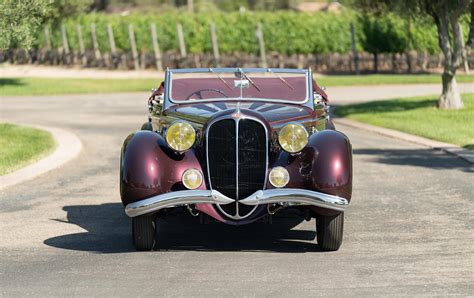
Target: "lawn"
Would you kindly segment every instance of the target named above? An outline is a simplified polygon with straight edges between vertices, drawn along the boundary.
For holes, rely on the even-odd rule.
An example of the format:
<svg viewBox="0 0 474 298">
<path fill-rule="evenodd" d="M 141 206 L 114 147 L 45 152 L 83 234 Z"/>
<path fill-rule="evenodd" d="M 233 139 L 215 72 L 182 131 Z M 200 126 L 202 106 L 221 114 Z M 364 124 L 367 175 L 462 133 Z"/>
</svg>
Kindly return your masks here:
<svg viewBox="0 0 474 298">
<path fill-rule="evenodd" d="M 315 77 L 319 85 L 324 86 L 346 86 L 369 85 L 396 84 L 426 84 L 430 83 L 437 84 L 441 84 L 441 75 L 439 74 L 382 74 L 360 75 L 361 76 L 347 75 L 319 76 L 316 73 Z M 456 77 L 458 83 L 470 83 L 474 82 L 474 75 L 468 75 L 458 74 Z"/>
<path fill-rule="evenodd" d="M 437 98 L 434 96 L 398 99 L 392 100 L 373 102 L 337 107 L 335 111 L 338 116 L 346 117 L 358 121 L 374 125 L 393 129 L 424 137 L 431 139 L 454 144 L 470 149 L 474 149 L 474 94 L 464 94 L 462 96 L 465 106 L 462 110 L 440 110 L 436 108 Z"/>
<path fill-rule="evenodd" d="M 50 133 L 37 129 L 9 124 L 4 123 L 0 123 L 0 176 L 4 175 L 28 164 L 39 159 L 52 151 L 56 146 L 55 140 Z"/>
<path fill-rule="evenodd" d="M 10 95 L 46 95 L 63 94 L 96 93 L 131 92 L 147 92 L 160 84 L 161 78 L 158 77 L 155 79 L 75 79 L 67 78 L 63 79 L 57 78 L 0 78 L 0 94 L 5 96 Z M 441 83 L 441 79 L 440 75 L 434 74 L 408 75 L 366 75 L 356 76 L 344 75 L 338 76 L 334 75 L 330 76 L 314 75 L 319 84 L 323 86 L 350 86 L 363 85 L 386 84 L 410 84 L 433 83 Z M 474 75 L 457 75 L 458 82 L 474 82 Z"/>
<path fill-rule="evenodd" d="M 161 79 L 77 79 L 65 78 L 67 79 L 53 78 L 0 78 L 0 94 L 5 96 L 10 95 L 48 95 L 63 94 L 98 93 L 131 92 L 149 92 L 154 87 L 158 87 L 161 82 Z"/>
</svg>

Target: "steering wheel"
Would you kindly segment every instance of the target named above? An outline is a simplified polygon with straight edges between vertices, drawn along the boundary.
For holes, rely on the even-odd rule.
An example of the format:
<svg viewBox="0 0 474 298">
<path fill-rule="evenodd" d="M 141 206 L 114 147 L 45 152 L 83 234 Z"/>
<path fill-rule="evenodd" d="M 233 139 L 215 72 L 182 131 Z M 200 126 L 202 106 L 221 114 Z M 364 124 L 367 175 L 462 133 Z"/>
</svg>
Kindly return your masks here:
<svg viewBox="0 0 474 298">
<path fill-rule="evenodd" d="M 227 95 L 222 91 L 218 89 L 212 88 L 204 88 L 193 92 L 188 96 L 187 95 L 186 100 L 189 100 L 193 95 L 197 95 L 199 98 L 199 99 L 203 99 L 202 94 L 203 91 L 216 92 L 222 95 L 227 98 L 230 97 Z"/>
</svg>

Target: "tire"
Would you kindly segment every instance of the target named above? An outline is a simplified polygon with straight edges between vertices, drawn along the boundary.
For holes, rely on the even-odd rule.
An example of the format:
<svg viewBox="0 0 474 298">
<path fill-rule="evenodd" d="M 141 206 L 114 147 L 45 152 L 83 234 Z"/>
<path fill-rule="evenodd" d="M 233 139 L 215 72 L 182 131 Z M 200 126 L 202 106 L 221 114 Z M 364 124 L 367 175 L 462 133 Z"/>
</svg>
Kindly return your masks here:
<svg viewBox="0 0 474 298">
<path fill-rule="evenodd" d="M 132 233 L 133 243 L 136 249 L 140 251 L 149 251 L 153 249 L 155 245 L 155 215 L 141 215 L 143 216 L 132 217 Z"/>
<path fill-rule="evenodd" d="M 333 216 L 319 216 L 316 220 L 317 243 L 322 250 L 327 251 L 337 251 L 340 247 L 342 243 L 343 238 L 344 212 Z"/>
</svg>

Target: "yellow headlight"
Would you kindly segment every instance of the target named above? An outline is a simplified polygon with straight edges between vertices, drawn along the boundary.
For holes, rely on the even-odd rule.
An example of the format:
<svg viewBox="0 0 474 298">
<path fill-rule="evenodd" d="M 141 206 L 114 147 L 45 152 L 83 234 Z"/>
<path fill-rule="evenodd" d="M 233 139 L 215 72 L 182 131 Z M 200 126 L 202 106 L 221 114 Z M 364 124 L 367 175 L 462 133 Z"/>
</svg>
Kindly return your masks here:
<svg viewBox="0 0 474 298">
<path fill-rule="evenodd" d="M 302 125 L 296 124 L 288 124 L 280 130 L 278 137 L 279 142 L 282 148 L 286 151 L 292 153 L 296 153 L 300 151 L 307 145 L 309 136 L 307 131 Z"/>
<path fill-rule="evenodd" d="M 289 181 L 289 175 L 288 171 L 285 168 L 281 167 L 275 167 L 270 171 L 269 178 L 270 183 L 275 187 L 279 188 L 283 187 L 287 185 Z"/>
<path fill-rule="evenodd" d="M 203 182 L 203 178 L 201 173 L 199 170 L 191 168 L 192 169 L 187 169 L 183 174 L 182 178 L 182 182 L 186 188 L 191 189 L 195 189 L 199 187 L 202 183 Z"/>
<path fill-rule="evenodd" d="M 169 146 L 173 149 L 177 151 L 185 151 L 192 147 L 195 141 L 196 136 L 194 128 L 188 123 L 184 122 L 178 122 L 173 124 L 167 129 L 166 134 L 166 140 Z"/>
</svg>

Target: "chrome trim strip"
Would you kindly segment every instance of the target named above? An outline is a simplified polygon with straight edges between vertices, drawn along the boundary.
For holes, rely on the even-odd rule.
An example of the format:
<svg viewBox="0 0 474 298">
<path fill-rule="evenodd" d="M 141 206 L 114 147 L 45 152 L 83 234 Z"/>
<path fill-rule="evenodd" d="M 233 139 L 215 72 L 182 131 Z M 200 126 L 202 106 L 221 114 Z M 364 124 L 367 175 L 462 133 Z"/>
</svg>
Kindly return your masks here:
<svg viewBox="0 0 474 298">
<path fill-rule="evenodd" d="M 243 114 L 241 118 L 237 118 L 231 117 L 233 113 L 223 117 L 212 120 L 208 125 L 206 131 L 206 160 L 209 188 L 213 190 L 212 185 L 209 166 L 209 153 L 208 136 L 210 128 L 213 124 L 219 121 L 229 119 L 233 119 L 236 123 L 236 140 L 237 144 L 236 149 L 236 183 L 237 181 L 236 188 L 238 192 L 238 122 L 242 119 L 247 119 L 255 121 L 259 123 L 263 126 L 265 132 L 266 138 L 265 143 L 266 147 L 266 156 L 265 175 L 263 187 L 265 188 L 267 184 L 268 179 L 269 161 L 269 144 L 268 146 L 269 139 L 268 130 L 264 123 L 258 119 L 254 117 Z M 236 210 L 236 214 L 234 215 L 229 214 L 222 209 L 218 204 L 217 207 L 222 213 L 232 219 L 243 219 L 251 215 L 255 211 L 258 206 L 255 206 L 255 208 L 245 216 L 240 216 L 238 213 L 238 205 L 239 201 L 237 196 L 236 204 L 237 204 Z M 236 112 L 240 113 L 240 109 L 238 106 Z"/>
<path fill-rule="evenodd" d="M 248 101 L 275 102 L 294 104 L 304 104 L 310 102 L 312 103 L 312 88 L 310 91 L 310 83 L 312 87 L 312 81 L 311 72 L 307 69 L 294 69 L 272 68 L 190 68 L 186 69 L 167 69 L 165 83 L 165 97 L 170 104 L 189 103 L 194 103 L 194 101 L 184 100 L 174 100 L 171 93 L 172 85 L 172 77 L 173 73 L 201 73 L 216 72 L 229 73 L 241 71 L 245 73 L 249 72 L 252 73 L 266 73 L 270 69 L 271 72 L 278 73 L 284 73 L 305 74 L 307 82 L 306 87 L 306 95 L 304 100 L 300 101 L 291 101 L 279 99 L 255 98 L 236 98 L 231 100 Z M 214 98 L 212 99 L 202 99 L 198 101 L 200 103 L 217 101 L 228 100 L 230 98 Z M 166 109 L 168 105 L 164 105 Z"/>
<path fill-rule="evenodd" d="M 315 206 L 338 211 L 344 211 L 349 203 L 346 199 L 340 197 L 319 192 L 302 189 L 284 188 L 279 189 L 271 189 L 262 191 L 258 191 L 245 199 L 240 201 L 240 203 L 248 205 L 255 205 L 277 203 L 288 203 L 292 205 L 308 205 Z"/>
<path fill-rule="evenodd" d="M 319 192 L 302 189 L 286 188 L 279 189 L 259 190 L 245 199 L 240 201 L 240 203 L 256 207 L 263 204 L 282 203 L 286 203 L 292 206 L 297 205 L 305 205 L 314 206 L 337 211 L 344 211 L 349 204 L 347 200 L 340 197 Z M 220 204 L 228 204 L 236 201 L 215 190 L 185 190 L 167 193 L 155 196 L 132 203 L 128 204 L 125 208 L 125 212 L 129 217 L 133 217 L 158 211 L 158 210 L 183 205 L 203 203 Z"/>
<path fill-rule="evenodd" d="M 238 204 L 239 196 L 239 125 L 240 119 L 238 118 L 234 118 L 235 124 L 235 129 L 236 139 L 235 137 L 236 143 L 235 145 L 236 149 L 236 153 L 235 151 L 236 157 L 236 169 L 235 167 L 236 175 L 236 199 L 235 203 L 236 207 L 236 212 L 235 216 L 238 217 L 240 216 L 239 211 L 239 202 Z M 236 113 L 240 113 L 240 110 L 238 105 Z"/>
<path fill-rule="evenodd" d="M 307 69 L 281 68 L 238 68 L 236 67 L 234 68 L 185 68 L 173 69 L 169 69 L 170 72 L 181 73 L 189 73 L 212 72 L 228 72 L 230 73 L 239 71 L 240 69 L 245 72 L 268 72 L 268 69 L 272 72 L 279 73 L 307 73 L 310 71 Z"/>
<path fill-rule="evenodd" d="M 202 203 L 221 204 L 228 204 L 235 201 L 215 190 L 185 190 L 183 191 L 176 191 L 158 195 L 129 204 L 125 208 L 125 213 L 130 217 L 134 217 L 145 214 L 154 212 L 165 208 L 174 207 L 182 205 Z"/>
</svg>

